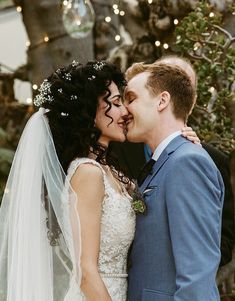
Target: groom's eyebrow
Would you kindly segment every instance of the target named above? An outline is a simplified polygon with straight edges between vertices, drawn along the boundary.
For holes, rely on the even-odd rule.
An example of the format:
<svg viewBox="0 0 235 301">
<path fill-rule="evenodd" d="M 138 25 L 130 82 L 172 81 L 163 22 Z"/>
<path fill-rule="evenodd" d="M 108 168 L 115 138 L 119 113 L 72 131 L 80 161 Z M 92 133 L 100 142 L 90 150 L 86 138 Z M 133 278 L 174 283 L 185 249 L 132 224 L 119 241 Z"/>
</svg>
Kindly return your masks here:
<svg viewBox="0 0 235 301">
<path fill-rule="evenodd" d="M 128 96 L 135 95 L 134 92 L 130 91 L 132 90 L 127 91 L 129 90 L 125 90 L 124 93 L 124 98 Z"/>
<path fill-rule="evenodd" d="M 124 90 L 124 98 L 130 93 L 127 88 Z"/>
</svg>

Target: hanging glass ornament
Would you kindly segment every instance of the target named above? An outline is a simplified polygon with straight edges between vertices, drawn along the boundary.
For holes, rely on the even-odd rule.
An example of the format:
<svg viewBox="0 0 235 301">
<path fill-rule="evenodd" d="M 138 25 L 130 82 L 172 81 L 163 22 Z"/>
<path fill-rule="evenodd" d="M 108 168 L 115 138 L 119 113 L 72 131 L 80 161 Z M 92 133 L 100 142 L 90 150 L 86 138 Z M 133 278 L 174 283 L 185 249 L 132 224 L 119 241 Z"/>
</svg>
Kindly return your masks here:
<svg viewBox="0 0 235 301">
<path fill-rule="evenodd" d="M 94 25 L 95 19 L 95 15 L 94 10 L 91 3 L 90 4 L 90 0 L 70 0 L 68 1 L 64 1 L 63 16 L 63 23 L 66 30 L 71 37 L 76 38 L 82 38 L 88 35 L 91 31 Z"/>
</svg>

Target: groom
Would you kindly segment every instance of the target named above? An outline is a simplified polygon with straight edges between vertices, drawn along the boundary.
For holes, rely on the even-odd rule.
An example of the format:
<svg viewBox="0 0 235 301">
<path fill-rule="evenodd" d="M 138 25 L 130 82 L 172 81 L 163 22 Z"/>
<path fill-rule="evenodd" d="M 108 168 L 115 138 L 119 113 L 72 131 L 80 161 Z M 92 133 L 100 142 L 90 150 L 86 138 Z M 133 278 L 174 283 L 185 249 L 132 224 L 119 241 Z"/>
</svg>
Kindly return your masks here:
<svg viewBox="0 0 235 301">
<path fill-rule="evenodd" d="M 125 94 L 125 104 L 130 114 L 128 125 L 127 140 L 134 142 L 143 142 L 149 145 L 153 154 L 152 158 L 148 165 L 152 165 L 152 169 L 139 186 L 144 195 L 148 210 L 147 215 L 138 215 L 137 220 L 136 233 L 130 257 L 131 263 L 129 274 L 129 301 L 219 301 L 219 296 L 215 280 L 216 273 L 220 260 L 220 233 L 223 198 L 223 184 L 220 174 L 208 154 L 200 147 L 183 138 L 180 131 L 184 124 L 194 105 L 195 97 L 195 91 L 186 73 L 178 67 L 165 64 L 147 65 L 140 63 L 134 65 L 129 73 L 128 84 Z"/>
</svg>

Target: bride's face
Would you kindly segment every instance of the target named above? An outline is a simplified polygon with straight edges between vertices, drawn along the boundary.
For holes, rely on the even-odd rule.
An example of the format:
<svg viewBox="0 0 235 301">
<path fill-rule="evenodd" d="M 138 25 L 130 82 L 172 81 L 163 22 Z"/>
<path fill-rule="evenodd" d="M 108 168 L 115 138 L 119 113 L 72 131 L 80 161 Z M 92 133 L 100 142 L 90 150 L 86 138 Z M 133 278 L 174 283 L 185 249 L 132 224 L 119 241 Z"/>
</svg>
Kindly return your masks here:
<svg viewBox="0 0 235 301">
<path fill-rule="evenodd" d="M 99 139 L 99 142 L 104 145 L 108 146 L 110 141 L 117 141 L 124 142 L 126 138 L 125 137 L 125 131 L 126 127 L 125 122 L 125 118 L 127 117 L 128 113 L 124 105 L 123 105 L 121 96 L 117 86 L 113 81 L 108 88 L 111 93 L 107 100 L 111 106 L 108 112 L 105 113 L 109 106 L 105 101 L 103 96 L 98 99 L 98 106 L 96 114 L 95 123 L 96 127 L 101 130 L 101 135 Z"/>
</svg>

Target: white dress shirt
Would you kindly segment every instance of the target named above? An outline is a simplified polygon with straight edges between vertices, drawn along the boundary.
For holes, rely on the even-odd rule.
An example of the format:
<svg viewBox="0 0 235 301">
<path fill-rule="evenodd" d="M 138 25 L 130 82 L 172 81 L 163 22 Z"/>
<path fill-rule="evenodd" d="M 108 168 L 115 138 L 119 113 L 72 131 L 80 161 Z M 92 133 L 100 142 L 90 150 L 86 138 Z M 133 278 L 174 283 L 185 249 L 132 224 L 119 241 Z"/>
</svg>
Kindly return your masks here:
<svg viewBox="0 0 235 301">
<path fill-rule="evenodd" d="M 170 135 L 161 142 L 157 147 L 154 152 L 152 156 L 152 160 L 153 158 L 156 162 L 157 161 L 164 150 L 171 141 L 176 137 L 180 135 L 181 135 L 181 131 L 176 131 L 178 132 L 175 132 Z"/>
</svg>

